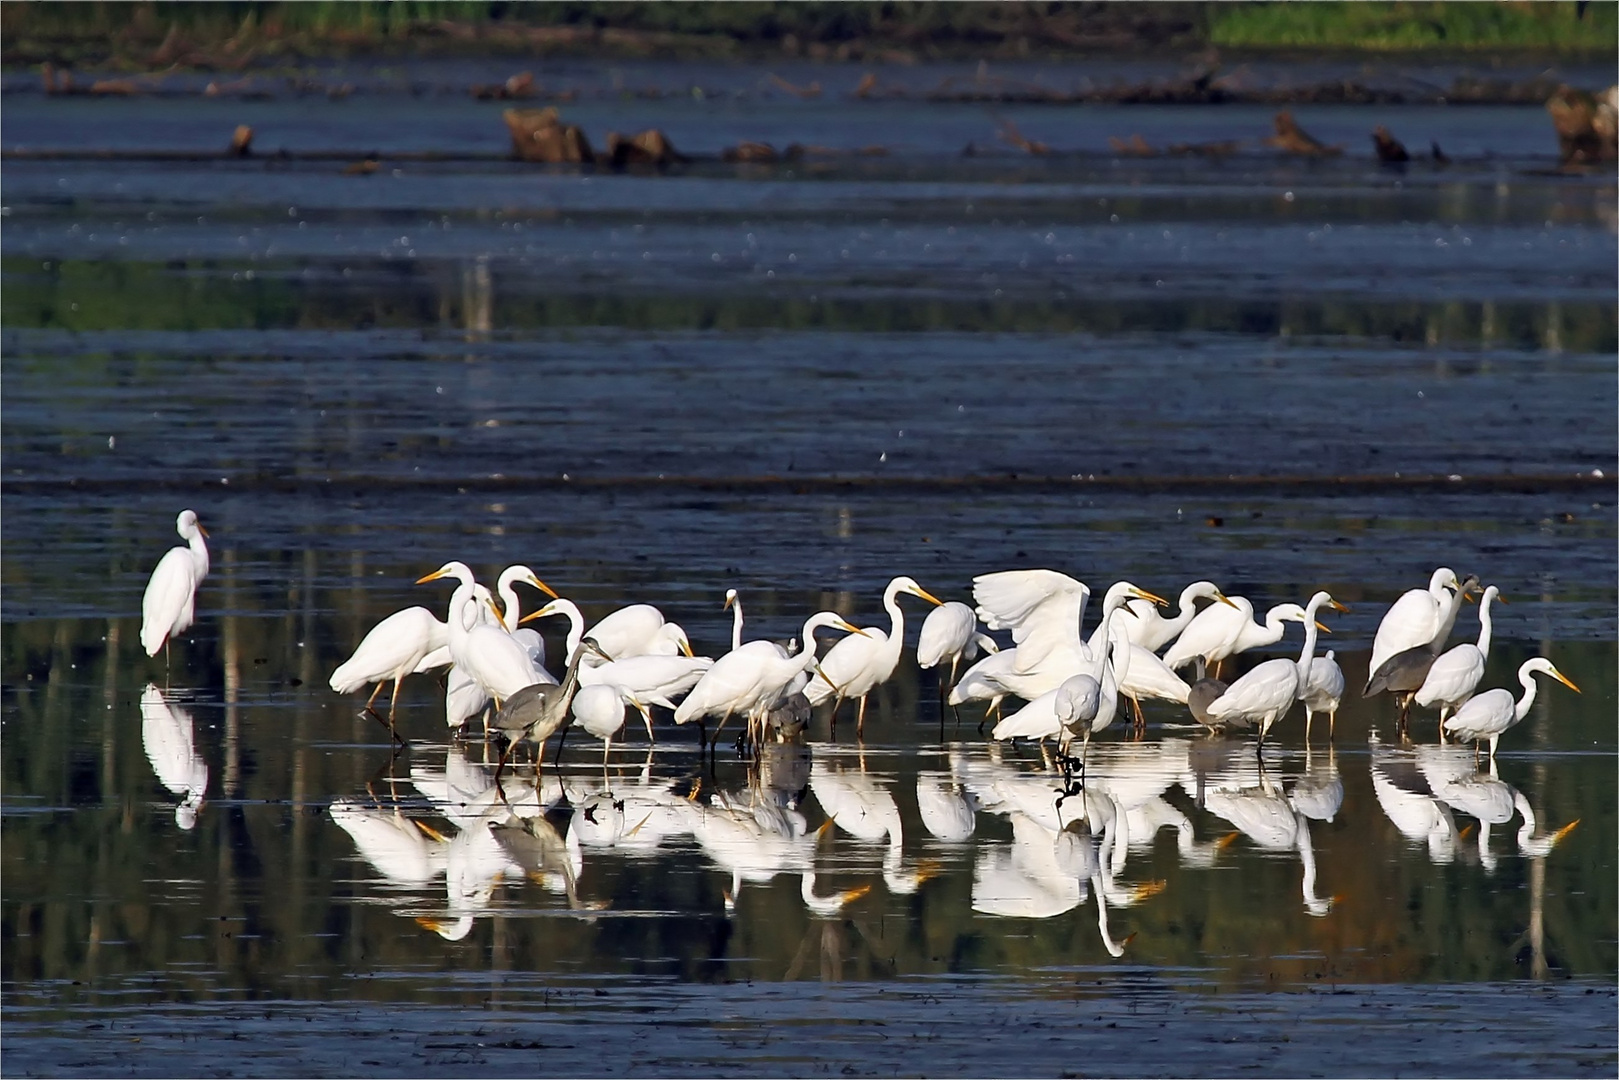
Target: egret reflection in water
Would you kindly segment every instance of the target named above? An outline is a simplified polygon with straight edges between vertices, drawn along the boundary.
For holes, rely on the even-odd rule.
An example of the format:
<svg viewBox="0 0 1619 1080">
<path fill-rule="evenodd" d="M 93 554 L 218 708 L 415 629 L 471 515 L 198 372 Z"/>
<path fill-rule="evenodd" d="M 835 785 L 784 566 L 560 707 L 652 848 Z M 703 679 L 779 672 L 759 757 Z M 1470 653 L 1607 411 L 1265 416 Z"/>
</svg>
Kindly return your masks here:
<svg viewBox="0 0 1619 1080">
<path fill-rule="evenodd" d="M 195 829 L 198 814 L 204 803 L 209 779 L 209 768 L 195 745 L 194 719 L 190 711 L 182 706 L 170 703 L 164 693 L 153 684 L 148 684 L 143 692 L 140 705 L 142 720 L 142 743 L 147 757 L 159 780 L 167 790 L 181 799 L 174 812 L 175 822 L 184 831 Z"/>
</svg>

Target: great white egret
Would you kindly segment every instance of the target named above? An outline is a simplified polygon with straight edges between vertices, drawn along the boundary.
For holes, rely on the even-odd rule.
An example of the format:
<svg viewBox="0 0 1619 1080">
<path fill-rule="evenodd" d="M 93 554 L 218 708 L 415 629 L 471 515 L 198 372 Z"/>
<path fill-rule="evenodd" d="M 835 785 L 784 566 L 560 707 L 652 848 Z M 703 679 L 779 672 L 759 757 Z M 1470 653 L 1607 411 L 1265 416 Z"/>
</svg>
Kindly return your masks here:
<svg viewBox="0 0 1619 1080">
<path fill-rule="evenodd" d="M 798 655 L 790 655 L 772 641 L 749 641 L 716 660 L 677 708 L 674 717 L 677 725 L 718 715 L 721 727 L 733 713 L 741 713 L 753 723 L 778 699 L 797 675 L 815 664 L 816 650 L 814 632 L 822 628 L 834 628 L 857 634 L 865 633 L 832 611 L 822 611 L 811 615 L 804 624 L 801 636 L 804 646 Z"/>
<path fill-rule="evenodd" d="M 210 561 L 205 539 L 208 535 L 193 511 L 187 508 L 176 517 L 176 531 L 188 544 L 171 548 L 159 562 L 153 572 L 143 595 L 141 641 L 148 656 L 154 656 L 158 649 L 166 647 L 172 637 L 185 631 L 194 623 L 195 592 L 209 572 Z"/>
<path fill-rule="evenodd" d="M 1047 569 L 1000 571 L 974 577 L 973 589 L 977 615 L 988 629 L 1010 629 L 1017 647 L 1000 655 L 1004 658 L 993 666 L 995 680 L 1007 692 L 1031 701 L 1052 690 L 1085 666 L 1087 656 L 1080 630 L 1090 592 L 1087 585 L 1067 575 Z"/>
<path fill-rule="evenodd" d="M 448 646 L 448 626 L 424 607 L 413 606 L 396 612 L 379 621 L 364 637 L 351 656 L 335 669 L 329 679 L 329 686 L 334 692 L 346 695 L 374 682 L 375 686 L 364 707 L 369 710 L 385 685 L 391 680 L 394 684 L 389 713 L 390 724 L 395 713 L 402 679 L 406 675 L 419 670 L 425 658 L 436 649 Z"/>
<path fill-rule="evenodd" d="M 1329 742 L 1332 738 L 1335 730 L 1335 715 L 1340 706 L 1345 687 L 1344 675 L 1336 661 L 1335 650 L 1327 650 L 1324 656 L 1314 657 L 1311 662 L 1305 682 L 1302 698 L 1305 708 L 1305 740 L 1308 745 L 1311 722 L 1315 713 L 1326 713 L 1329 720 Z"/>
<path fill-rule="evenodd" d="M 883 605 L 891 618 L 891 629 L 886 633 L 879 627 L 864 627 L 861 634 L 846 637 L 834 644 L 803 691 L 813 707 L 830 698 L 834 700 L 830 723 L 835 731 L 836 711 L 845 699 L 858 698 L 857 737 L 863 734 L 863 724 L 869 692 L 892 676 L 899 659 L 904 639 L 904 615 L 896 599 L 902 593 L 917 596 L 937 606 L 943 604 L 910 577 L 901 575 L 892 579 L 883 593 Z"/>
<path fill-rule="evenodd" d="M 1295 603 L 1278 604 L 1267 611 L 1263 625 L 1255 623 L 1252 603 L 1243 597 L 1225 597 L 1225 603 L 1212 604 L 1197 614 L 1164 655 L 1164 661 L 1172 669 L 1179 669 L 1202 655 L 1213 666 L 1217 678 L 1226 658 L 1251 649 L 1273 644 L 1281 640 L 1284 632 L 1283 622 L 1302 620 L 1304 609 Z"/>
<path fill-rule="evenodd" d="M 1217 721 L 1229 723 L 1236 719 L 1258 725 L 1261 747 L 1271 727 L 1288 712 L 1294 701 L 1301 696 L 1307 681 L 1317 638 L 1316 612 L 1325 605 L 1340 611 L 1348 610 L 1325 591 L 1317 591 L 1303 610 L 1303 620 L 1306 627 L 1304 647 L 1298 660 L 1274 659 L 1260 664 L 1232 683 L 1226 692 L 1208 706 L 1208 714 Z"/>
<path fill-rule="evenodd" d="M 683 631 L 678 625 L 667 623 L 659 608 L 646 604 L 635 604 L 615 610 L 590 627 L 588 632 L 605 654 L 617 660 L 642 655 L 674 655 L 679 651 L 690 657 L 691 652 Z"/>
<path fill-rule="evenodd" d="M 1098 682 L 1100 689 L 1100 705 L 1090 727 L 1092 733 L 1102 730 L 1112 722 L 1117 710 L 1118 680 L 1127 677 L 1132 651 L 1126 648 L 1115 648 L 1108 657 L 1106 644 L 1123 631 L 1113 626 L 1115 616 L 1121 611 L 1129 615 L 1125 602 L 1133 596 L 1149 600 L 1153 597 L 1125 581 L 1111 587 L 1104 599 L 1102 620 L 1092 637 L 1090 646 L 1081 641 L 1074 652 L 1079 658 L 1053 689 L 1038 695 L 1021 709 L 999 721 L 990 734 L 996 740 L 1015 738 L 1043 738 L 1059 735 L 1064 729 L 1056 715 L 1056 699 L 1059 687 L 1073 675 L 1088 672 Z"/>
<path fill-rule="evenodd" d="M 452 615 L 448 622 L 449 644 L 455 663 L 480 684 L 499 707 L 506 699 L 525 687 L 548 680 L 533 662 L 527 649 L 510 635 L 504 624 L 490 625 L 480 620 L 470 620 Z M 463 562 L 451 561 L 438 570 L 419 579 L 418 585 L 453 575 L 460 583 L 451 601 L 451 612 L 458 612 L 475 598 L 475 584 L 470 570 Z M 488 610 L 494 611 L 492 602 L 485 602 Z"/>
<path fill-rule="evenodd" d="M 1165 617 L 1159 613 L 1155 603 L 1139 599 L 1130 600 L 1128 606 L 1137 619 L 1124 621 L 1123 628 L 1132 643 L 1150 652 L 1155 653 L 1182 633 L 1197 614 L 1196 600 L 1205 598 L 1221 602 L 1228 602 L 1219 588 L 1209 581 L 1199 581 L 1186 586 L 1179 595 L 1176 616 Z"/>
<path fill-rule="evenodd" d="M 1480 632 L 1476 643 L 1462 643 L 1435 659 L 1414 697 L 1415 703 L 1426 708 L 1439 707 L 1441 728 L 1448 716 L 1473 696 L 1483 677 L 1491 642 L 1492 628 L 1490 605 L 1494 599 L 1505 605 L 1507 600 L 1500 597 L 1498 587 L 1492 584 L 1484 591 L 1479 608 Z"/>
<path fill-rule="evenodd" d="M 625 718 L 625 702 L 616 688 L 607 684 L 599 684 L 592 686 L 581 686 L 574 695 L 571 705 L 574 721 L 588 733 L 604 741 L 603 766 L 605 783 L 608 757 L 612 738 L 622 729 Z"/>
<path fill-rule="evenodd" d="M 1565 676 L 1548 660 L 1542 657 L 1534 657 L 1524 662 L 1518 669 L 1518 679 L 1524 691 L 1515 704 L 1509 690 L 1502 688 L 1491 689 L 1473 697 L 1461 706 L 1443 725 L 1443 730 L 1461 740 L 1477 742 L 1489 740 L 1489 759 L 1494 760 L 1500 735 L 1526 717 L 1537 695 L 1537 685 L 1531 676 L 1537 672 L 1547 674 L 1577 692 L 1579 688 Z"/>
<path fill-rule="evenodd" d="M 1375 636 L 1368 667 L 1369 676 L 1375 674 L 1385 661 L 1397 653 L 1415 647 L 1432 645 L 1437 638 L 1439 643 L 1434 652 L 1440 651 L 1454 621 L 1459 603 L 1465 591 L 1455 572 L 1447 567 L 1440 567 L 1433 572 L 1427 589 L 1412 589 L 1401 595 L 1381 620 Z"/>
<path fill-rule="evenodd" d="M 960 602 L 952 601 L 941 604 L 928 613 L 920 630 L 916 650 L 917 662 L 920 669 L 928 670 L 948 660 L 950 664 L 949 677 L 940 679 L 941 693 L 947 692 L 955 683 L 958 666 L 962 660 L 972 661 L 977 656 L 977 620 L 971 607 Z"/>
</svg>

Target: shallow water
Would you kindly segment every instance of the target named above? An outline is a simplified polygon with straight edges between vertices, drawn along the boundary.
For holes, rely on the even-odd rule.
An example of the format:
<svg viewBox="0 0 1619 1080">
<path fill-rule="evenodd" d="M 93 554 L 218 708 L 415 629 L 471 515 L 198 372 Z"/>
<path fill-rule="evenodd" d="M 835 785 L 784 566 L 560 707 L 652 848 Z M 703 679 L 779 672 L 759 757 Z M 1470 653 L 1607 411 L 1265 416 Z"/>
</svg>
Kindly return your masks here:
<svg viewBox="0 0 1619 1080">
<path fill-rule="evenodd" d="M 992 127 L 980 111 L 893 101 L 848 123 L 832 103 L 753 103 L 746 119 L 686 101 L 693 133 L 862 145 L 871 116 L 910 132 L 915 154 L 767 170 L 700 165 L 666 177 L 584 174 L 463 161 L 359 179 L 313 164 L 8 162 L 4 173 L 3 652 L 3 991 L 6 1071 L 453 1072 L 490 1064 L 529 1071 L 934 1072 L 1376 1072 L 1612 1073 L 1615 959 L 1615 253 L 1612 179 L 1544 176 L 1550 134 L 1536 109 L 1404 110 L 1472 159 L 1393 174 L 1365 162 L 955 158 Z M 786 639 L 818 607 L 879 622 L 881 586 L 903 572 L 946 599 L 968 599 L 974 573 L 1049 565 L 1101 586 L 1124 577 L 1166 596 L 1204 576 L 1264 607 L 1325 587 L 1351 606 L 1326 639 L 1357 686 L 1381 611 L 1443 562 L 1502 587 L 1487 685 L 1507 685 L 1524 656 L 1549 655 L 1585 692 L 1549 685 L 1484 777 L 1418 713 L 1415 748 L 1396 744 L 1388 701 L 1346 700 L 1331 745 L 1291 717 L 1259 766 L 1249 739 L 1205 740 L 1176 708 L 1150 703 L 1144 740 L 1109 731 L 1092 748 L 1090 800 L 1068 799 L 1034 747 L 991 747 L 974 708 L 940 716 L 934 678 L 905 657 L 855 742 L 851 715 L 752 774 L 727 746 L 709 764 L 663 715 L 654 747 L 633 719 L 604 779 L 597 742 L 576 732 L 539 794 L 568 855 L 532 881 L 495 844 L 483 744 L 447 742 L 437 684 L 408 679 L 399 709 L 404 751 L 325 680 L 377 618 L 446 593 L 409 583 L 454 556 L 486 576 L 521 560 L 595 616 L 629 600 L 656 603 L 712 655 L 729 636 L 723 589 L 742 590 L 750 635 Z M 185 147 L 209 102 L 53 101 L 7 97 L 5 145 Z M 185 505 L 213 532 L 214 569 L 169 670 L 137 649 L 139 596 Z M 376 93 L 365 121 L 410 146 L 499 152 L 504 136 L 488 106 Z M 342 145 L 354 102 L 266 102 L 298 146 Z M 1245 123 L 1263 111 L 1130 112 L 1130 129 Z M 1300 120 L 1357 137 L 1389 111 L 1346 108 Z M 1086 146 L 1115 131 L 1099 110 L 1050 111 Z M 968 1018 L 1016 1033 L 1027 1067 L 1013 1070 Z M 505 778 L 518 808 L 537 809 L 526 763 Z M 602 126 L 646 120 L 596 100 Z M 949 834 L 937 812 L 953 806 L 972 835 Z M 1523 798 L 1507 820 L 1481 800 Z"/>
</svg>

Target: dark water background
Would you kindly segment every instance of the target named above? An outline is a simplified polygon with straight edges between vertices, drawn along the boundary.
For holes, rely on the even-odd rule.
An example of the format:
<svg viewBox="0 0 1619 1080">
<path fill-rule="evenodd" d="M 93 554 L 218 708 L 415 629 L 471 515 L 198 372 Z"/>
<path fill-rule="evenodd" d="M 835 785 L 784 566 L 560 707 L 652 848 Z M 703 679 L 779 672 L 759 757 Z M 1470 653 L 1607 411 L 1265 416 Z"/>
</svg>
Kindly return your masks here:
<svg viewBox="0 0 1619 1080">
<path fill-rule="evenodd" d="M 1105 137 L 1142 131 L 1152 142 L 1265 135 L 1262 108 L 1009 108 L 995 112 L 1072 155 L 961 159 L 996 130 L 983 107 L 897 102 L 618 99 L 603 91 L 568 111 L 590 130 L 661 125 L 680 146 L 708 149 L 742 138 L 895 148 L 888 157 L 610 176 L 486 161 L 391 165 L 362 178 L 331 162 L 5 162 L 3 181 L 3 877 L 5 1068 L 10 1072 L 816 1071 L 1392 1072 L 1612 1074 L 1615 1060 L 1615 259 L 1613 178 L 1550 175 L 1553 140 L 1540 109 L 1301 107 L 1300 123 L 1351 152 L 1335 161 L 1109 159 Z M 625 802 L 617 845 L 580 844 L 579 912 L 561 894 L 468 852 L 488 825 L 440 791 L 446 769 L 476 787 L 484 748 L 446 745 L 438 686 L 418 677 L 402 696 L 403 753 L 325 679 L 377 618 L 444 595 L 409 583 L 453 557 L 486 578 L 522 561 L 595 616 L 631 600 L 656 603 L 712 655 L 729 637 L 723 590 L 742 590 L 750 636 L 789 637 L 820 606 L 879 623 L 882 585 L 906 572 L 946 599 L 966 599 L 975 572 L 1034 565 L 1170 593 L 1203 576 L 1263 607 L 1326 587 L 1351 606 L 1328 640 L 1356 686 L 1381 611 L 1443 563 L 1502 587 L 1487 685 L 1508 685 L 1526 655 L 1549 655 L 1585 692 L 1550 686 L 1502 747 L 1498 776 L 1533 808 L 1540 836 L 1580 820 L 1549 855 L 1433 796 L 1442 753 L 1394 746 L 1389 702 L 1346 700 L 1332 752 L 1290 718 L 1260 777 L 1246 741 L 1202 741 L 1159 703 L 1142 743 L 1106 735 L 1097 776 L 1161 827 L 1136 828 L 1104 888 L 1039 873 L 1007 802 L 979 810 L 970 840 L 939 841 L 919 815 L 918 783 L 1048 799 L 1055 782 L 1031 747 L 987 748 L 973 710 L 941 726 L 932 678 L 907 658 L 873 708 L 863 752 L 816 720 L 808 757 L 760 778 L 722 753 L 710 770 L 666 718 L 651 752 L 633 721 L 608 784 Z M 348 101 L 62 100 L 7 94 L 4 147 L 211 149 L 247 121 L 264 147 L 502 152 L 498 106 L 403 91 L 387 71 Z M 844 812 L 827 838 L 762 856 L 727 910 L 735 855 L 690 818 L 751 804 L 774 783 L 793 794 L 812 834 L 842 784 L 891 801 L 898 829 L 869 838 Z M 214 569 L 170 671 L 138 650 L 140 591 L 186 505 L 211 529 Z M 1268 848 L 1221 796 L 1297 792 L 1337 770 L 1339 810 L 1306 826 L 1314 886 L 1298 845 Z M 351 803 L 386 820 L 420 819 L 446 840 L 419 873 L 365 857 L 330 810 Z M 193 829 L 179 828 L 164 747 L 184 746 L 185 716 L 208 781 Z M 1010 867 L 1058 897 L 1040 918 L 986 913 L 987 880 Z M 1376 122 L 1458 159 L 1390 172 L 1361 150 Z M 603 787 L 594 740 L 574 736 L 561 769 L 576 807 Z M 818 895 L 870 887 L 835 915 L 816 915 L 800 893 L 806 866 Z M 167 688 L 168 729 L 142 716 L 147 683 Z M 993 1028 L 1029 1051 L 1014 1064 L 983 1038 Z M 468 918 L 453 942 L 415 921 Z M 659 805 L 673 824 L 626 836 Z M 758 77 L 699 70 L 695 84 Z"/>
</svg>

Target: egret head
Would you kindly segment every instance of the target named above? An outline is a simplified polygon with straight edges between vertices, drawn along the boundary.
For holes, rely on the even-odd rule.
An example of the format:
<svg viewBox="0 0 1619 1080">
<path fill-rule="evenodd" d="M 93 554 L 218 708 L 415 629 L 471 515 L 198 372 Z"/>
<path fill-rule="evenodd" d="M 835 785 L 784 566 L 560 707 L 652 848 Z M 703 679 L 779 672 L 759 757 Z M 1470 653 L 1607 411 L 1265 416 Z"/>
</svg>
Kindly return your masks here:
<svg viewBox="0 0 1619 1080">
<path fill-rule="evenodd" d="M 182 538 L 189 540 L 195 535 L 199 534 L 206 539 L 209 534 L 200 524 L 196 513 L 188 508 L 180 512 L 176 520 L 176 531 Z"/>
<path fill-rule="evenodd" d="M 939 607 L 943 602 L 923 588 L 911 577 L 903 575 L 893 578 L 888 587 L 888 591 L 895 595 L 903 592 L 924 599 Z"/>
<path fill-rule="evenodd" d="M 1577 693 L 1581 692 L 1578 686 L 1563 674 L 1548 660 L 1538 657 L 1526 662 L 1523 666 L 1524 671 L 1540 671 L 1550 676 Z"/>
<path fill-rule="evenodd" d="M 500 584 L 505 585 L 511 583 L 522 583 L 530 585 L 555 600 L 559 596 L 555 591 L 541 580 L 537 576 L 528 566 L 519 564 L 508 567 L 502 574 Z"/>
<path fill-rule="evenodd" d="M 1233 607 L 1235 606 L 1214 583 L 1206 580 L 1192 583 L 1183 590 L 1180 598 L 1182 606 L 1189 604 L 1200 598 L 1209 598 Z"/>
<path fill-rule="evenodd" d="M 558 598 L 529 614 L 522 617 L 519 621 L 519 626 L 545 617 L 567 613 L 563 605 L 567 602 Z"/>
<path fill-rule="evenodd" d="M 681 654 L 689 658 L 695 657 L 687 635 L 683 628 L 679 624 L 672 622 L 665 622 L 660 632 L 662 637 L 673 644 Z"/>
<path fill-rule="evenodd" d="M 728 610 L 738 602 L 738 594 L 736 588 L 727 588 L 725 595 L 725 600 L 721 610 Z"/>
<path fill-rule="evenodd" d="M 446 563 L 437 570 L 418 579 L 415 584 L 422 584 L 448 577 L 454 577 L 463 583 L 470 583 L 474 581 L 474 577 L 470 569 L 465 563 L 453 560 Z"/>
</svg>

